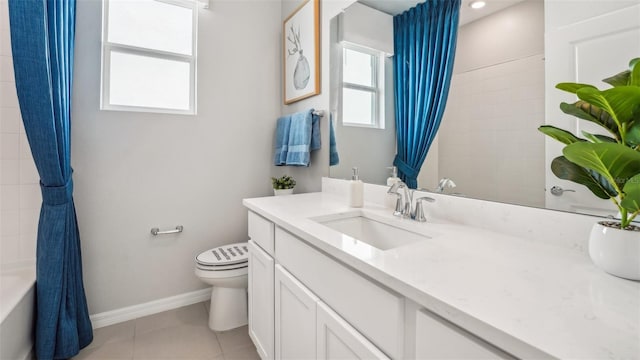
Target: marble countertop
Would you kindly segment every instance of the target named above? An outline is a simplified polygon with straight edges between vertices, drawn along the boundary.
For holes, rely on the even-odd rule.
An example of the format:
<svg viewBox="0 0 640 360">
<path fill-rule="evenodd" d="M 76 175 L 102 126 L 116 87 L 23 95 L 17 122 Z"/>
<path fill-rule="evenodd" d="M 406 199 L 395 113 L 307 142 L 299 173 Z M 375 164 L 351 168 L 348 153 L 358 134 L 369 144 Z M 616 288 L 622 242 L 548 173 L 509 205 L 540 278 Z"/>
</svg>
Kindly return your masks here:
<svg viewBox="0 0 640 360">
<path fill-rule="evenodd" d="M 392 210 L 375 204 L 366 203 L 362 210 L 374 216 L 387 218 L 413 231 L 429 235 L 430 239 L 383 251 L 335 231 L 310 219 L 315 217 L 354 211 L 345 200 L 332 193 L 312 193 L 289 196 L 244 199 L 245 206 L 333 257 L 491 343 L 520 358 L 640 359 L 640 283 L 613 277 L 595 267 L 586 254 L 565 248 L 523 239 L 495 232 L 433 219 L 423 223 L 392 217 Z"/>
</svg>

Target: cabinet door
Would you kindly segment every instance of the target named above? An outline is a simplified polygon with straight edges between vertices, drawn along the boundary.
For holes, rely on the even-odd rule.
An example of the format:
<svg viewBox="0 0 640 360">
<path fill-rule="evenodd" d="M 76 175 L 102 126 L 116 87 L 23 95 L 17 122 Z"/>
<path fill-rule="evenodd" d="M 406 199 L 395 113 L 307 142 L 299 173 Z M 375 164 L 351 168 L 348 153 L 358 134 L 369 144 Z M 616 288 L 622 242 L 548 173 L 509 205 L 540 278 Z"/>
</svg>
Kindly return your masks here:
<svg viewBox="0 0 640 360">
<path fill-rule="evenodd" d="M 249 330 L 249 334 L 255 345 L 259 354 L 262 359 L 274 359 L 274 260 L 265 252 L 251 240 L 249 240 L 248 274 Z"/>
<path fill-rule="evenodd" d="M 389 359 L 387 356 L 378 349 L 362 335 L 337 314 L 322 302 L 317 302 L 317 359 Z"/>
<path fill-rule="evenodd" d="M 489 359 L 514 359 L 513 357 L 481 339 L 432 313 L 426 310 L 422 310 L 417 312 L 416 323 L 416 359 L 432 359 L 436 360 L 449 359 L 466 359 L 470 360 Z"/>
<path fill-rule="evenodd" d="M 276 359 L 315 359 L 316 353 L 316 305 L 318 298 L 306 288 L 280 265 L 275 265 L 275 353 Z"/>
</svg>

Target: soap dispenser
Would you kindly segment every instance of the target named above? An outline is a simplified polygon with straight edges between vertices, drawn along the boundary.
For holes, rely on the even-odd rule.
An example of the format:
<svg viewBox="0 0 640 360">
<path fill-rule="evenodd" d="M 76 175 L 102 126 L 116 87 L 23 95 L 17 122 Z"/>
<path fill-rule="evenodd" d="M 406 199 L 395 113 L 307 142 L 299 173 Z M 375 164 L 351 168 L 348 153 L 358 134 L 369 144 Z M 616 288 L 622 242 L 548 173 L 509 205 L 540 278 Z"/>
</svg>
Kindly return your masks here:
<svg viewBox="0 0 640 360">
<path fill-rule="evenodd" d="M 353 172 L 352 179 L 350 182 L 349 205 L 352 207 L 362 207 L 364 198 L 364 186 L 363 182 L 359 179 L 358 170 L 357 166 L 352 168 Z"/>
<path fill-rule="evenodd" d="M 387 177 L 387 186 L 391 186 L 398 182 L 402 180 L 397 176 L 397 170 L 396 166 L 391 166 L 393 167 L 388 167 L 386 168 L 391 170 L 391 175 L 388 179 Z"/>
</svg>

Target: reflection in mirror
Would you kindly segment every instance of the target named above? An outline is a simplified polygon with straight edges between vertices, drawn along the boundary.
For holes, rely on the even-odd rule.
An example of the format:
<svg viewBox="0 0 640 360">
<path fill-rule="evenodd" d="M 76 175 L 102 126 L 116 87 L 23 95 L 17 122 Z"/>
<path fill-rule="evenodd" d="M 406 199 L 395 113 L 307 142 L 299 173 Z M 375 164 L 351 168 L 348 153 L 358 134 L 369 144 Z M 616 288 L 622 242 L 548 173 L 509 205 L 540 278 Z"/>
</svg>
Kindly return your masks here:
<svg viewBox="0 0 640 360">
<path fill-rule="evenodd" d="M 638 0 L 623 1 L 503 0 L 487 1 L 487 7 L 479 11 L 470 8 L 468 0 L 462 2 L 454 71 L 446 111 L 437 137 L 431 148 L 418 178 L 419 187 L 435 191 L 441 179 L 449 178 L 456 184 L 455 188 L 443 187 L 442 191 L 480 199 L 600 215 L 616 214 L 609 202 L 595 198 L 578 184 L 557 179 L 550 171 L 550 160 L 560 155 L 561 147 L 547 140 L 536 129 L 546 123 L 570 129 L 579 136 L 582 130 L 574 119 L 563 114 L 558 108 L 560 102 L 573 102 L 575 98 L 554 89 L 555 83 L 571 81 L 601 84 L 600 80 L 625 68 L 628 60 L 640 54 L 640 18 L 621 25 L 621 12 L 638 11 Z M 340 64 L 342 48 L 339 37 L 339 20 L 331 21 L 331 107 L 336 122 L 341 160 L 340 166 L 330 166 L 330 177 L 348 178 L 350 167 L 359 166 L 363 181 L 384 185 L 395 153 L 395 137 L 384 142 L 375 138 L 380 130 L 351 127 L 346 132 L 341 122 Z M 368 6 L 394 16 L 417 4 L 415 0 L 361 0 L 352 6 Z M 394 123 L 392 79 L 390 74 L 386 74 L 385 126 Z M 562 191 L 549 192 L 553 186 Z M 391 64 L 392 57 L 384 61 Z"/>
<path fill-rule="evenodd" d="M 330 167 L 330 176 L 336 178 L 351 179 L 352 167 L 358 167 L 360 176 L 363 181 L 371 183 L 385 183 L 389 173 L 385 167 L 391 166 L 395 153 L 395 125 L 393 99 L 393 64 L 390 57 L 393 53 L 393 29 L 392 16 L 355 2 L 339 16 L 331 20 L 330 26 L 331 46 L 330 52 L 331 84 L 331 110 L 333 117 L 336 142 L 340 160 L 339 164 Z"/>
</svg>

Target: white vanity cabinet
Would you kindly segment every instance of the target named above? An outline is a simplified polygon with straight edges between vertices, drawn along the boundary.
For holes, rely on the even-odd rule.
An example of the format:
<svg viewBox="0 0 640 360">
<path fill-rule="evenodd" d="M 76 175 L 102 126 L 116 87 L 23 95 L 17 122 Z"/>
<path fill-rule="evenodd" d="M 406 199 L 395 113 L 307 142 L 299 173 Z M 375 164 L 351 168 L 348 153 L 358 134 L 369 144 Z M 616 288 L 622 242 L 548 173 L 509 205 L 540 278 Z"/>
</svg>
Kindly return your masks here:
<svg viewBox="0 0 640 360">
<path fill-rule="evenodd" d="M 274 249 L 274 233 L 275 225 L 271 222 L 249 210 L 248 218 L 249 251 L 248 262 L 248 319 L 249 335 L 256 347 L 258 353 L 262 359 L 274 359 L 274 290 L 275 272 Z"/>
<path fill-rule="evenodd" d="M 275 359 L 299 360 L 304 359 L 389 359 L 386 355 L 379 350 L 369 341 L 280 265 L 275 265 Z"/>
<path fill-rule="evenodd" d="M 249 240 L 248 275 L 248 314 L 249 334 L 256 347 L 257 351 L 262 359 L 274 359 L 274 353 L 274 259 L 257 245 L 253 240 Z"/>
<path fill-rule="evenodd" d="M 348 323 L 325 304 L 320 302 L 317 311 L 317 359 L 325 360 L 340 359 L 390 359 L 385 354 L 378 349 L 361 334 Z"/>
<path fill-rule="evenodd" d="M 503 359 L 515 359 L 515 358 L 459 327 L 423 308 L 416 313 L 416 340 L 415 355 L 416 359 L 431 359 L 435 360 L 458 359 L 476 360 Z"/>
<path fill-rule="evenodd" d="M 432 313 L 406 298 L 347 266 L 265 219 L 249 212 L 249 250 L 249 333 L 262 359 L 469 359 L 513 359 L 509 355 Z M 259 245 L 254 239 L 259 239 L 270 251 Z"/>
<path fill-rule="evenodd" d="M 276 265 L 275 271 L 275 359 L 315 359 L 316 347 L 316 314 L 318 298 L 298 281 L 280 265 Z"/>
</svg>

